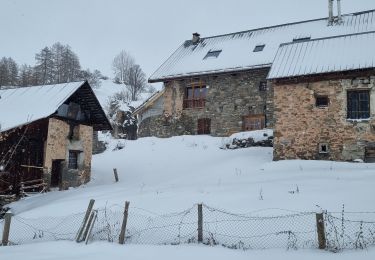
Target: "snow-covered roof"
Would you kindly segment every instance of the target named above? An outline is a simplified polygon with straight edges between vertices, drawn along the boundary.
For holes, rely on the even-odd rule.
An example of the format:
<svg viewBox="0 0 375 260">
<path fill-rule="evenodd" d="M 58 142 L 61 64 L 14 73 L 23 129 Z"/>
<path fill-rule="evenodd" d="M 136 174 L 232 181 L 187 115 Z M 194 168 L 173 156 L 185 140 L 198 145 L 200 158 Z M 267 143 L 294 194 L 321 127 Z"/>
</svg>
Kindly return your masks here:
<svg viewBox="0 0 375 260">
<path fill-rule="evenodd" d="M 304 42 L 283 44 L 278 51 L 268 76 L 268 79 L 282 78 L 316 74 L 362 69 L 371 68 L 375 68 L 375 32 L 363 33 L 317 39 Z"/>
<path fill-rule="evenodd" d="M 84 80 L 79 82 L 65 83 L 61 84 L 16 88 L 6 89 L 0 90 L 0 132 L 4 131 L 27 124 L 40 119 L 46 118 L 55 113 L 58 108 L 83 86 L 88 85 Z M 95 105 L 101 108 L 99 103 L 96 98 L 90 98 L 90 100 L 94 99 L 96 100 L 90 101 Z M 107 120 L 103 111 L 103 115 L 98 115 L 98 119 L 104 120 L 103 117 Z M 107 122 L 103 122 L 104 126 Z M 92 91 L 91 91 L 93 96 L 95 96 Z"/>
<path fill-rule="evenodd" d="M 343 15 L 343 22 L 328 26 L 328 18 L 319 19 L 286 24 L 223 35 L 205 38 L 201 38 L 197 44 L 194 44 L 192 40 L 185 41 L 156 71 L 149 79 L 149 82 L 158 82 L 176 78 L 225 72 L 246 70 L 263 67 L 270 67 L 278 50 L 280 44 L 289 42 L 303 38 L 309 38 L 313 39 L 327 37 L 372 31 L 375 31 L 375 9 L 363 12 Z M 262 51 L 254 52 L 255 46 L 265 45 Z M 209 52 L 213 52 L 210 58 L 205 58 Z"/>
<path fill-rule="evenodd" d="M 145 109 L 150 106 L 156 101 L 164 94 L 165 90 L 164 88 L 163 90 L 155 92 L 153 95 L 146 100 L 134 110 L 133 114 L 136 115 L 143 111 Z"/>
</svg>

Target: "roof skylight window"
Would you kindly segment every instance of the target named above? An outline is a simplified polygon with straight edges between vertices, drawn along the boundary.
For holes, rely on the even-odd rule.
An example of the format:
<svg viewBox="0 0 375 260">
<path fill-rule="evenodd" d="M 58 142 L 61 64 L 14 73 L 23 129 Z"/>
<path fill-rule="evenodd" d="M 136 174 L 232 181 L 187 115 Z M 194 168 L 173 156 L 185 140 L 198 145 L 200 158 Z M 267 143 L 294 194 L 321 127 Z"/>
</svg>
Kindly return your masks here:
<svg viewBox="0 0 375 260">
<path fill-rule="evenodd" d="M 253 51 L 254 52 L 259 52 L 263 51 L 263 50 L 265 46 L 265 44 L 258 44 L 260 45 L 256 45 Z"/>
<path fill-rule="evenodd" d="M 309 36 L 307 37 L 295 37 L 293 40 L 293 42 L 302 42 L 311 40 L 311 37 Z"/>
<path fill-rule="evenodd" d="M 223 50 L 211 50 L 205 55 L 204 59 L 211 59 L 218 58 L 218 57 L 222 51 Z"/>
</svg>

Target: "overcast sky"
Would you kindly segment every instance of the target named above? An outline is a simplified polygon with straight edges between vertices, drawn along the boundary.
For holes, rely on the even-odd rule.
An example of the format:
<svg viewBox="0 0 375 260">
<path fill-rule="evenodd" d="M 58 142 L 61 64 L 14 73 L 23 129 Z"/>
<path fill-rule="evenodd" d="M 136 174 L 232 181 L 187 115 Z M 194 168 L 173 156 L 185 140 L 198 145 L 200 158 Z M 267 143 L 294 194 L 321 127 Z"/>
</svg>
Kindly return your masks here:
<svg viewBox="0 0 375 260">
<path fill-rule="evenodd" d="M 199 32 L 203 37 L 245 30 L 283 23 L 317 18 L 326 17 L 328 12 L 328 0 L 166 0 L 0 0 L 0 56 L 13 57 L 19 64 L 26 63 L 34 66 L 34 54 L 46 46 L 50 46 L 58 41 L 64 44 L 69 44 L 80 59 L 83 68 L 98 69 L 108 76 L 112 77 L 111 62 L 115 55 L 124 49 L 132 54 L 149 77 L 172 53 L 185 40 L 190 39 L 193 32 Z M 375 8 L 375 0 L 341 0 L 343 13 L 356 12 Z"/>
</svg>

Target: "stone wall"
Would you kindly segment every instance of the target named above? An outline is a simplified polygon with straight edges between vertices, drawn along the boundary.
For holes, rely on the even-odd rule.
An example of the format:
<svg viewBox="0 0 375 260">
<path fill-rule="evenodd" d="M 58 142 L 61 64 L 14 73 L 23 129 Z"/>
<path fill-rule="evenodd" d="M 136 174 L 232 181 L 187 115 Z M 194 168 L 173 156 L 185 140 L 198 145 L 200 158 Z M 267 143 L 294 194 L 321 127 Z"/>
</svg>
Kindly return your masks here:
<svg viewBox="0 0 375 260">
<path fill-rule="evenodd" d="M 197 134 L 197 121 L 201 118 L 211 118 L 211 135 L 216 136 L 226 136 L 243 130 L 242 121 L 244 116 L 255 114 L 266 114 L 267 127 L 273 127 L 273 90 L 272 85 L 268 85 L 268 91 L 259 91 L 259 83 L 265 79 L 270 69 L 266 68 L 239 73 L 231 74 L 225 74 L 196 78 L 190 78 L 182 80 L 165 82 L 164 105 L 163 115 L 149 118 L 142 121 L 139 127 L 139 137 L 150 136 L 167 137 L 185 134 Z M 199 81 L 203 82 L 208 87 L 205 107 L 201 108 L 193 108 L 183 109 L 183 103 L 185 93 L 185 89 L 193 82 Z"/>
<path fill-rule="evenodd" d="M 54 118 L 50 118 L 49 121 L 47 139 L 45 145 L 44 162 L 44 166 L 46 170 L 45 174 L 45 178 L 49 181 L 51 177 L 52 163 L 53 160 L 62 160 L 62 167 L 60 188 L 65 189 L 72 186 L 73 187 L 78 186 L 89 181 L 91 173 L 92 143 L 93 135 L 92 126 L 80 125 L 75 125 L 72 138 L 69 138 L 70 126 L 67 122 Z M 68 169 L 67 165 L 69 157 L 69 150 L 80 151 L 78 158 L 78 170 Z"/>
<path fill-rule="evenodd" d="M 357 159 L 364 159 L 365 149 L 366 146 L 375 146 L 375 77 L 367 77 L 365 78 L 326 80 L 307 83 L 280 83 L 274 85 L 275 120 L 274 145 L 274 160 L 289 159 L 310 159 L 351 161 Z M 366 89 L 370 90 L 370 96 L 371 120 L 366 120 L 356 121 L 347 119 L 347 90 Z M 328 96 L 329 102 L 328 107 L 317 107 L 315 103 L 317 96 Z M 328 153 L 319 153 L 319 145 L 324 143 L 328 144 Z"/>
</svg>

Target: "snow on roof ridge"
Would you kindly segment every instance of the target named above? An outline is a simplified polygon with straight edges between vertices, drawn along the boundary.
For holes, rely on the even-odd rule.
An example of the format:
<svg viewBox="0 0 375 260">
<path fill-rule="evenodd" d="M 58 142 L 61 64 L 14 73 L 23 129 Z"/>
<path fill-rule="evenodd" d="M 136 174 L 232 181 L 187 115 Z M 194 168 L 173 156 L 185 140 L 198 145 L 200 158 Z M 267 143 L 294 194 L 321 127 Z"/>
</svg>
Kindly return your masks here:
<svg viewBox="0 0 375 260">
<path fill-rule="evenodd" d="M 61 104 L 62 104 L 82 86 L 83 86 L 86 81 L 76 81 L 78 82 L 73 82 L 57 84 L 43 85 L 28 87 L 6 89 L 0 90 L 0 114 L 0 122 L 1 126 L 0 133 L 35 121 L 49 116 L 55 112 Z"/>
<path fill-rule="evenodd" d="M 297 36 L 302 34 L 307 35 L 313 39 L 371 31 L 375 30 L 375 9 L 365 11 L 346 14 L 343 15 L 343 22 L 332 25 L 325 22 L 328 18 L 322 18 L 283 24 L 265 27 L 244 31 L 201 38 L 197 44 L 193 44 L 191 40 L 184 41 L 158 68 L 149 78 L 149 83 L 163 81 L 187 77 L 222 73 L 249 70 L 260 67 L 261 64 L 272 64 L 280 44 L 289 42 Z M 216 59 L 204 60 L 204 57 L 209 49 L 222 49 L 222 53 Z M 263 51 L 253 53 L 253 49 L 258 42 L 265 42 L 265 47 Z"/>
<path fill-rule="evenodd" d="M 199 39 L 203 40 L 206 39 L 210 39 L 218 37 L 222 37 L 229 36 L 237 34 L 253 32 L 261 30 L 276 28 L 286 26 L 311 22 L 325 20 L 329 19 L 327 18 L 329 17 L 325 17 L 321 18 L 318 18 L 293 22 L 280 24 L 268 26 L 261 27 L 252 29 L 246 30 L 230 33 L 223 34 L 210 36 L 206 37 L 202 37 Z M 343 14 L 342 17 L 343 18 L 347 16 L 360 15 L 372 12 L 375 12 L 375 9 L 370 9 L 372 10 L 367 10 L 358 12 L 350 13 Z M 192 41 L 190 40 L 186 40 L 186 42 Z"/>
</svg>

